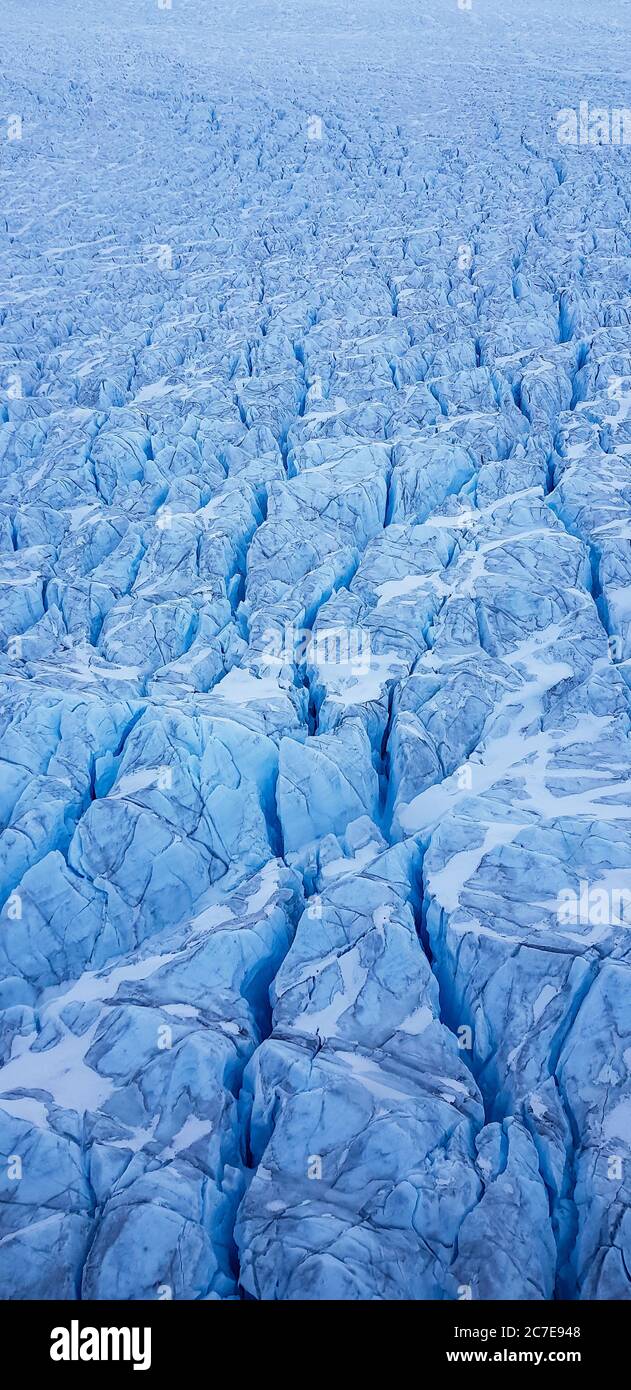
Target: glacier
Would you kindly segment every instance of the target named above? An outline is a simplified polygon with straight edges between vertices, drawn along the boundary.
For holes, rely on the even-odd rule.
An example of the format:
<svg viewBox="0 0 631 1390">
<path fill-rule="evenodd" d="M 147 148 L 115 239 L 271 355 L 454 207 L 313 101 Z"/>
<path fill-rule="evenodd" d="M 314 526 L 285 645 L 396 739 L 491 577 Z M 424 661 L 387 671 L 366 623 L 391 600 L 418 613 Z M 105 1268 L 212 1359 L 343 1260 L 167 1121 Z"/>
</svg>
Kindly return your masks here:
<svg viewBox="0 0 631 1390">
<path fill-rule="evenodd" d="M 529 0 L 313 0 L 304 8 L 282 0 L 60 0 L 52 7 L 5 0 L 2 17 L 0 356 L 0 1297 L 5 1299 L 354 1300 L 631 1299 L 631 150 L 619 141 L 560 141 L 558 111 L 631 107 L 630 18 L 621 0 Z"/>
</svg>

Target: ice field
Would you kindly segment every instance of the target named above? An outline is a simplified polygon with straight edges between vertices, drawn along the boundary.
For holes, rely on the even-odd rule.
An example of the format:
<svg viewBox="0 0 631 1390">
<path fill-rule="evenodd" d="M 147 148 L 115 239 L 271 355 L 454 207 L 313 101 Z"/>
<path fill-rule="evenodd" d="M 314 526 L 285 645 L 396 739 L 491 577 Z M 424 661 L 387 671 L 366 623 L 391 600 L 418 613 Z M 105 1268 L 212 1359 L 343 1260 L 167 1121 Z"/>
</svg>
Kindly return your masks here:
<svg viewBox="0 0 631 1390">
<path fill-rule="evenodd" d="M 631 9 L 616 0 L 259 0 L 4 0 L 0 22 L 0 1291 L 1 1299 L 631 1299 Z"/>
</svg>

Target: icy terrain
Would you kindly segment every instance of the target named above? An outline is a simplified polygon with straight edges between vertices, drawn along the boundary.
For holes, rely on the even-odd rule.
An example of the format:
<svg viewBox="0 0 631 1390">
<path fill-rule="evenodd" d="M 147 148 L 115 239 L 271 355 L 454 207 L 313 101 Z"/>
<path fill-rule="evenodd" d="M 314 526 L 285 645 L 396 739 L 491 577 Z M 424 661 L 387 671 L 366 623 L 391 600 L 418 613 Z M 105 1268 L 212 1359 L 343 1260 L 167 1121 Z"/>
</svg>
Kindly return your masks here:
<svg viewBox="0 0 631 1390">
<path fill-rule="evenodd" d="M 0 889 L 0 1296 L 5 1298 L 520 1299 L 631 1298 L 631 543 L 631 148 L 558 141 L 557 111 L 630 106 L 631 13 L 617 0 L 367 0 L 171 0 L 2 0 L 0 131 Z"/>
</svg>

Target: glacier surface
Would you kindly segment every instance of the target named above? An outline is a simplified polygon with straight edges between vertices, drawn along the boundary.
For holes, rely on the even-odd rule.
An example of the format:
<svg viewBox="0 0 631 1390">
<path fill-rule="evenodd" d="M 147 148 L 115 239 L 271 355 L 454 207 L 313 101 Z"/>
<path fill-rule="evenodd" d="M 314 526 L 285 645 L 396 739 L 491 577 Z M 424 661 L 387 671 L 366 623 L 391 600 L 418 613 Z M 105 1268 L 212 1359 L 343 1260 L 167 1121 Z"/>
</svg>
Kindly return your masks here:
<svg viewBox="0 0 631 1390">
<path fill-rule="evenodd" d="M 16 1299 L 631 1299 L 631 151 L 622 145 L 559 143 L 556 114 L 589 99 L 610 110 L 631 105 L 624 65 L 631 25 L 622 1 L 576 0 L 568 14 L 547 0 L 353 0 L 235 0 L 59 0 L 51 9 L 5 0 L 0 29 L 9 64 L 1 80 L 0 529 L 0 1297 Z"/>
</svg>

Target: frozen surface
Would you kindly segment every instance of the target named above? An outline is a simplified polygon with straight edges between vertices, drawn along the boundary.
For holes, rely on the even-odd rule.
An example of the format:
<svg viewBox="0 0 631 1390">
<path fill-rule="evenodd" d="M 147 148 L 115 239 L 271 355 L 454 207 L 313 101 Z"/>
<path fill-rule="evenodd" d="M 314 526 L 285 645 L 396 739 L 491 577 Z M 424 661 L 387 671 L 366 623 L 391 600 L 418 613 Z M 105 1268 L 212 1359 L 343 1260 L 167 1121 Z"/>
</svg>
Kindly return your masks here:
<svg viewBox="0 0 631 1390">
<path fill-rule="evenodd" d="M 458 0 L 242 0 L 3 2 L 0 43 L 10 60 L 0 84 L 0 761 L 0 1296 L 5 1298 L 520 1299 L 631 1298 L 631 194 L 631 148 L 558 143 L 558 109 L 631 107 L 631 18 L 623 1 Z"/>
</svg>

